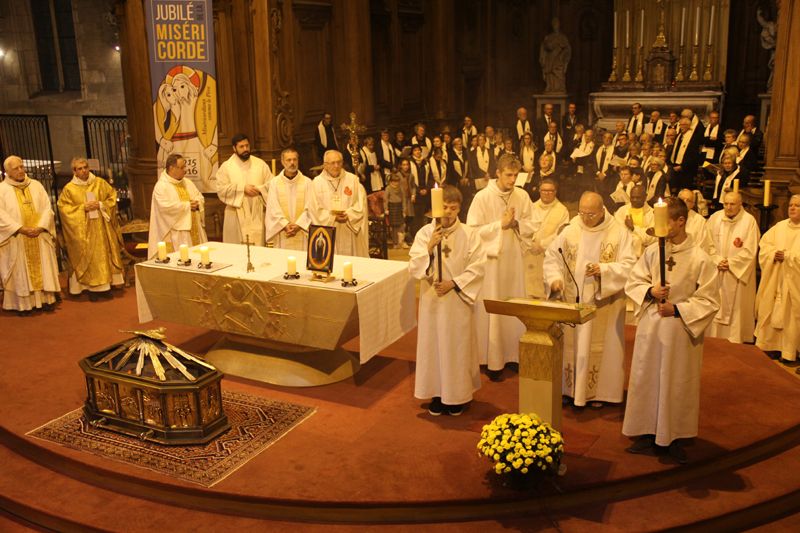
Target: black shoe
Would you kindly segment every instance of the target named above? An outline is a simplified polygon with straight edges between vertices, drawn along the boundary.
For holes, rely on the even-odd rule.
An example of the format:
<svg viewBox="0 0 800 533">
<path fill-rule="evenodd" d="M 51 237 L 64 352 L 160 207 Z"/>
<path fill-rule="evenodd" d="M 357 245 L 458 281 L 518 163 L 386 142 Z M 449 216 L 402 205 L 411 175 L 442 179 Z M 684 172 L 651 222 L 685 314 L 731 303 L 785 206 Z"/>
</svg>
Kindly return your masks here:
<svg viewBox="0 0 800 533">
<path fill-rule="evenodd" d="M 53 304 L 45 303 L 44 305 L 43 303 L 42 309 L 46 312 L 51 312 L 55 311 L 55 304 Z"/>
<path fill-rule="evenodd" d="M 655 442 L 655 437 L 651 435 L 639 436 L 636 441 L 632 445 L 625 449 L 626 452 L 634 454 L 647 454 L 651 452 L 654 448 Z"/>
<path fill-rule="evenodd" d="M 673 441 L 668 448 L 668 452 L 669 456 L 676 460 L 677 463 L 683 465 L 688 463 L 688 459 L 686 453 L 678 442 L 679 441 Z"/>
<path fill-rule="evenodd" d="M 447 414 L 451 416 L 460 416 L 466 409 L 468 405 L 468 404 L 453 405 L 449 405 L 445 406 L 447 410 Z"/>
<path fill-rule="evenodd" d="M 765 353 L 769 358 L 773 360 L 777 360 L 781 358 L 781 352 L 779 351 L 766 351 Z"/>
<path fill-rule="evenodd" d="M 434 397 L 430 403 L 428 407 L 428 411 L 430 415 L 435 416 L 439 416 L 443 413 L 445 408 L 441 401 L 441 397 Z"/>
<path fill-rule="evenodd" d="M 502 372 L 502 370 L 491 370 L 487 369 L 486 373 L 490 380 L 490 381 L 495 382 L 499 382 L 503 381 Z"/>
<path fill-rule="evenodd" d="M 783 365 L 792 368 L 799 366 L 800 366 L 800 362 L 796 360 L 794 360 L 794 361 L 781 358 L 780 361 Z"/>
<path fill-rule="evenodd" d="M 509 369 L 511 371 L 518 374 L 519 372 L 519 363 L 515 362 L 510 362 L 505 365 L 505 367 Z"/>
<path fill-rule="evenodd" d="M 566 407 L 572 405 L 573 403 L 573 399 L 567 396 L 562 396 L 562 407 Z"/>
<path fill-rule="evenodd" d="M 98 293 L 93 292 L 89 292 L 88 296 L 90 302 L 97 302 L 99 299 Z"/>
</svg>

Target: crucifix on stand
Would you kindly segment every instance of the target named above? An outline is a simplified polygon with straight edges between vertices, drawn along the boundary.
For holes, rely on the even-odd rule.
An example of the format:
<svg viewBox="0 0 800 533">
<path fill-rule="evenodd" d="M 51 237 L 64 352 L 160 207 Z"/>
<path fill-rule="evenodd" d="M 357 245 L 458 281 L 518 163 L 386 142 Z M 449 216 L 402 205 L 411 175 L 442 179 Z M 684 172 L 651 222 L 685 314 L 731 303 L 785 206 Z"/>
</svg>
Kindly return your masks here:
<svg viewBox="0 0 800 533">
<path fill-rule="evenodd" d="M 246 237 L 246 241 L 241 243 L 246 245 L 247 249 L 247 266 L 246 268 L 248 273 L 256 271 L 251 261 L 250 246 L 255 243 L 249 242 L 249 233 Z"/>
<path fill-rule="evenodd" d="M 346 145 L 348 152 L 351 156 L 353 164 L 353 170 L 356 172 L 360 163 L 359 144 L 359 134 L 365 133 L 367 129 L 366 126 L 357 123 L 356 120 L 357 116 L 355 112 L 351 112 L 349 116 L 351 122 L 341 124 L 341 128 L 344 133 L 348 135 L 348 141 Z"/>
</svg>

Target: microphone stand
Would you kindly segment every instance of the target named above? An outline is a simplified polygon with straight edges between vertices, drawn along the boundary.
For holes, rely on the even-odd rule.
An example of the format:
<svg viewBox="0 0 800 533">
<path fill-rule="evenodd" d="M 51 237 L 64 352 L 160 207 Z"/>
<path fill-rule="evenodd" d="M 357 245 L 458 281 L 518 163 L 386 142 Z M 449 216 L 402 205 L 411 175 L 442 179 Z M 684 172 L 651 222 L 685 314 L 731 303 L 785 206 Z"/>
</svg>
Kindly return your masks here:
<svg viewBox="0 0 800 533">
<path fill-rule="evenodd" d="M 580 289 L 574 276 L 568 264 L 564 255 L 561 247 L 559 246 L 558 251 L 562 258 L 562 260 L 576 288 L 576 304 L 580 304 Z"/>
</svg>

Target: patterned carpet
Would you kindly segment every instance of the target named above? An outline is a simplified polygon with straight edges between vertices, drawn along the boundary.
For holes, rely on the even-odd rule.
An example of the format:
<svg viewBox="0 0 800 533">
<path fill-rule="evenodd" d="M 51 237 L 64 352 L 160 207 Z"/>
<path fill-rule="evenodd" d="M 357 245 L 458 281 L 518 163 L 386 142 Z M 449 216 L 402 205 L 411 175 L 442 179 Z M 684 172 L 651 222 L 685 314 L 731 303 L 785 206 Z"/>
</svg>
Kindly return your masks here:
<svg viewBox="0 0 800 533">
<path fill-rule="evenodd" d="M 314 408 L 256 397 L 246 394 L 223 391 L 223 406 L 232 429 L 205 445 L 189 446 L 165 446 L 122 435 L 106 430 L 94 428 L 84 422 L 80 408 L 31 431 L 27 435 L 57 443 L 68 447 L 155 471 L 168 476 L 210 487 L 224 479 L 279 439 L 315 412 Z"/>
</svg>

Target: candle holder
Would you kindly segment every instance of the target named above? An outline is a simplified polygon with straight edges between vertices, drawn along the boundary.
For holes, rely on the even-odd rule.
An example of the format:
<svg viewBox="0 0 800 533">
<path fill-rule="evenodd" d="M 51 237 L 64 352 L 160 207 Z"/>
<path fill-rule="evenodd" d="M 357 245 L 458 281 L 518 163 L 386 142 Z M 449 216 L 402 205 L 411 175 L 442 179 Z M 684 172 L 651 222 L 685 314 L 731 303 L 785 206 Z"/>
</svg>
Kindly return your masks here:
<svg viewBox="0 0 800 533">
<path fill-rule="evenodd" d="M 161 260 L 157 258 L 153 260 L 158 264 L 166 264 L 170 263 L 170 257 L 166 257 L 165 259 Z"/>
<path fill-rule="evenodd" d="M 769 205 L 757 204 L 756 207 L 760 213 L 759 224 L 759 228 L 762 235 L 768 231 L 770 227 L 771 219 L 771 214 L 778 206 L 773 204 Z"/>
<path fill-rule="evenodd" d="M 624 71 L 622 79 L 623 82 L 628 82 L 632 81 L 630 70 L 630 66 L 631 54 L 630 47 L 625 47 L 625 58 Z"/>
<path fill-rule="evenodd" d="M 210 270 L 212 267 L 213 263 L 211 262 L 206 263 L 198 262 L 198 269 L 203 269 Z"/>
<path fill-rule="evenodd" d="M 643 73 L 643 46 L 639 46 L 637 54 L 637 72 L 634 79 L 637 82 L 641 82 L 644 80 Z"/>
<path fill-rule="evenodd" d="M 706 62 L 704 72 L 702 77 L 703 81 L 712 81 L 712 45 L 706 45 Z"/>
<path fill-rule="evenodd" d="M 692 52 L 692 58 L 691 71 L 689 77 L 689 81 L 698 81 L 699 79 L 698 71 L 697 70 L 699 58 L 699 46 L 694 44 Z"/>
<path fill-rule="evenodd" d="M 292 279 L 296 279 L 294 280 L 300 279 L 301 276 L 300 276 L 299 272 L 295 272 L 293 275 L 288 272 L 284 273 L 283 277 L 285 280 Z"/>
<path fill-rule="evenodd" d="M 685 81 L 684 67 L 683 63 L 683 59 L 685 51 L 685 46 L 680 44 L 678 55 L 678 63 L 677 72 L 675 76 L 675 80 L 679 82 Z"/>
<path fill-rule="evenodd" d="M 350 281 L 342 280 L 341 285 L 343 287 L 353 287 L 357 286 L 358 282 L 355 278 Z"/>
<path fill-rule="evenodd" d="M 613 47 L 612 63 L 611 72 L 608 79 L 609 82 L 614 82 L 618 81 L 617 68 L 617 47 Z"/>
<path fill-rule="evenodd" d="M 192 265 L 192 261 L 191 258 L 190 258 L 185 261 L 185 262 L 179 259 L 177 262 L 177 265 L 180 266 L 187 267 Z"/>
</svg>

